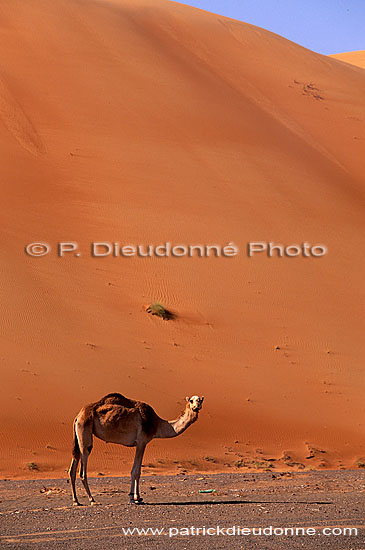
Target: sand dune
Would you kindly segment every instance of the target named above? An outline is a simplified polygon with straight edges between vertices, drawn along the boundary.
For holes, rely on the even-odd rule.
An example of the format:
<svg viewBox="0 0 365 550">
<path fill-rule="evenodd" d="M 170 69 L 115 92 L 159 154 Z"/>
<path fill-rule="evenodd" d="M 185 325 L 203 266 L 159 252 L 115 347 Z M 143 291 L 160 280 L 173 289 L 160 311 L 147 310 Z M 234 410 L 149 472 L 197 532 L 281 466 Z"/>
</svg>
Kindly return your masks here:
<svg viewBox="0 0 365 550">
<path fill-rule="evenodd" d="M 347 52 L 336 54 L 331 55 L 330 57 L 337 59 L 338 59 L 345 62 L 362 68 L 365 68 L 365 50 L 361 50 L 359 51 Z"/>
<path fill-rule="evenodd" d="M 364 455 L 364 393 L 363 252 L 365 73 L 358 68 L 318 54 L 260 28 L 164 0 L 75 1 L 14 0 L 1 8 L 0 126 L 3 251 L 2 257 L 1 396 L 1 476 L 52 476 L 63 474 L 70 460 L 72 420 L 82 405 L 113 391 L 149 402 L 164 419 L 177 417 L 186 394 L 206 395 L 200 420 L 178 439 L 152 442 L 145 456 L 146 472 L 264 467 L 270 457 L 279 468 L 354 467 Z M 225 244 L 233 241 L 242 251 L 234 258 L 182 258 L 90 257 L 89 248 L 92 241 L 144 244 L 154 243 Z M 269 258 L 262 254 L 249 259 L 243 252 L 248 241 L 325 244 L 329 253 L 321 258 Z M 132 450 L 96 441 L 89 473 L 126 473 L 130 468 Z M 143 307 L 156 299 L 178 315 L 172 322 L 147 315 Z M 23 253 L 25 244 L 42 240 L 53 246 L 50 255 L 35 259 Z M 56 242 L 77 240 L 82 256 L 56 257 Z M 27 469 L 32 462 L 39 470 Z"/>
</svg>

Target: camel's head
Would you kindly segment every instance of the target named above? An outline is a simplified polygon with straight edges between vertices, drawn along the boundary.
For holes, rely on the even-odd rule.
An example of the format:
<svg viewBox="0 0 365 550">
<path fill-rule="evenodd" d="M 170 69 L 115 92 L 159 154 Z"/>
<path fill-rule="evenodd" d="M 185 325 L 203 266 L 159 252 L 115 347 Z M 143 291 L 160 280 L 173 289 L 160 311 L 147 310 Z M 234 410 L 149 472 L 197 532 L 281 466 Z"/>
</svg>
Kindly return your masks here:
<svg viewBox="0 0 365 550">
<path fill-rule="evenodd" d="M 191 397 L 186 397 L 187 406 L 189 406 L 192 411 L 199 412 L 202 407 L 202 404 L 204 400 L 204 396 L 200 397 L 195 395 Z"/>
</svg>

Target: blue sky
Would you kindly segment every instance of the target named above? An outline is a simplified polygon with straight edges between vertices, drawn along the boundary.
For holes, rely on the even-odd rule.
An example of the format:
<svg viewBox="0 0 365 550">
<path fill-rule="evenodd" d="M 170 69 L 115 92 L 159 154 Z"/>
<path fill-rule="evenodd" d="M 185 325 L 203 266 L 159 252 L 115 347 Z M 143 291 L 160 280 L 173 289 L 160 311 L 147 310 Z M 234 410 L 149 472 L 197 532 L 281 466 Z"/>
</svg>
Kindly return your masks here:
<svg viewBox="0 0 365 550">
<path fill-rule="evenodd" d="M 365 0 L 181 0 L 180 3 L 189 5 L 256 25 L 272 31 L 314 51 L 324 54 L 338 53 L 340 52 L 365 49 Z"/>
</svg>

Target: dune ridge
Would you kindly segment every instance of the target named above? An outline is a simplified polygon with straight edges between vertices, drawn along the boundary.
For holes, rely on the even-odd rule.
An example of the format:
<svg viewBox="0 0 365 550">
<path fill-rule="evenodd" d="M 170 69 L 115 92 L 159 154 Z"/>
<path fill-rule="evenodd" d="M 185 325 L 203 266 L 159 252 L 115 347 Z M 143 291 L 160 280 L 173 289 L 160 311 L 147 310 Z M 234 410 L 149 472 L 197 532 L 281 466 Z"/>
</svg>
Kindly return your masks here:
<svg viewBox="0 0 365 550">
<path fill-rule="evenodd" d="M 329 57 L 343 61 L 352 65 L 357 66 L 361 68 L 365 68 L 365 50 L 357 50 L 359 51 L 354 51 L 335 54 L 333 54 Z"/>
<path fill-rule="evenodd" d="M 364 229 L 364 72 L 357 67 L 317 54 L 260 28 L 165 0 L 128 0 L 88 1 L 14 0 L 1 8 L 0 134 L 3 219 L 1 361 L 1 477 L 63 476 L 71 458 L 72 420 L 82 406 L 112 391 L 150 403 L 161 417 L 175 419 L 187 394 L 206 395 L 199 422 L 175 440 L 152 442 L 145 456 L 145 473 L 181 471 L 328 468 L 356 468 L 364 459 L 363 357 L 364 351 L 362 233 Z M 164 258 L 90 257 L 91 241 L 127 244 L 171 243 L 236 244 L 242 253 L 232 258 Z M 329 252 L 322 258 L 248 258 L 244 251 L 249 241 L 325 244 Z M 130 470 L 132 450 L 96 441 L 89 464 L 90 474 L 123 474 Z M 177 317 L 167 322 L 147 314 L 145 307 L 159 301 Z M 26 243 L 49 242 L 52 252 L 38 259 L 24 254 Z M 81 255 L 57 257 L 57 242 L 77 241 Z"/>
</svg>

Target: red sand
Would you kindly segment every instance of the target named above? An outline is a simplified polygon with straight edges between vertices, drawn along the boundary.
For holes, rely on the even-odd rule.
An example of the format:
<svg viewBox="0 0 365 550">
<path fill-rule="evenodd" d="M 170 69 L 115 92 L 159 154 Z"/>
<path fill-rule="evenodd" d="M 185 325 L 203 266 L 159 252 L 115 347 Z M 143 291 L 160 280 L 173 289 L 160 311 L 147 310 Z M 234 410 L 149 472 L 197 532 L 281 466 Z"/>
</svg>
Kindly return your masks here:
<svg viewBox="0 0 365 550">
<path fill-rule="evenodd" d="M 338 59 L 347 63 L 363 68 L 365 68 L 365 50 L 361 50 L 359 51 L 347 52 L 336 54 L 331 55 L 332 58 Z"/>
<path fill-rule="evenodd" d="M 163 418 L 174 418 L 181 410 L 185 395 L 206 395 L 200 420 L 178 439 L 152 442 L 146 452 L 144 472 L 226 468 L 276 458 L 279 468 L 352 467 L 364 456 L 364 349 L 363 284 L 365 72 L 359 68 L 319 55 L 265 30 L 165 0 L 89 1 L 13 0 L 1 6 L 0 138 L 3 217 L 1 364 L 1 477 L 62 476 L 70 461 L 72 420 L 82 405 L 113 391 L 150 403 Z M 89 242 L 223 244 L 232 241 L 243 250 L 247 242 L 259 240 L 287 244 L 307 242 L 327 244 L 329 253 L 323 258 L 249 258 L 243 253 L 234 258 L 90 258 Z M 124 474 L 131 468 L 132 450 L 96 441 L 89 473 Z M 179 316 L 174 322 L 148 316 L 143 306 L 157 299 Z M 58 241 L 78 241 L 83 256 L 58 258 L 54 249 Z M 24 253 L 26 243 L 48 241 L 54 248 L 48 256 L 33 259 Z M 35 463 L 40 471 L 28 471 L 28 463 Z"/>
</svg>

